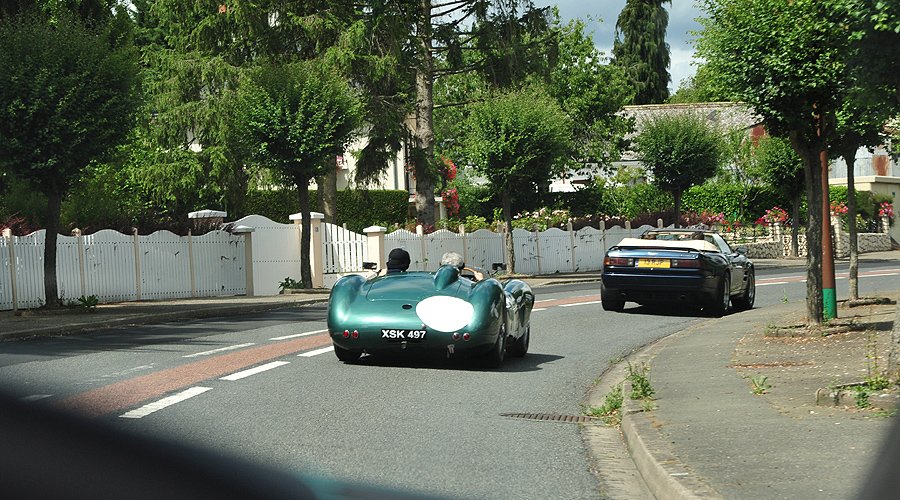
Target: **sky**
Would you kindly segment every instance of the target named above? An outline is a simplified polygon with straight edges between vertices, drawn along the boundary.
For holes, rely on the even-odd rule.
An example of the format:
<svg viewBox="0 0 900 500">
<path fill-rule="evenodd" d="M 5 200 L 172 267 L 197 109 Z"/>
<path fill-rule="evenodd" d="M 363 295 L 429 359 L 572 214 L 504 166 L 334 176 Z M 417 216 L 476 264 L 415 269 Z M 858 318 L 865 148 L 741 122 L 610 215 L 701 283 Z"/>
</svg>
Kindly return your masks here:
<svg viewBox="0 0 900 500">
<path fill-rule="evenodd" d="M 671 92 L 678 88 L 682 80 L 693 75 L 696 68 L 691 65 L 694 49 L 690 42 L 692 37 L 688 32 L 699 29 L 699 24 L 694 20 L 703 14 L 695 5 L 693 0 L 672 0 L 670 4 L 663 4 L 669 12 L 669 21 L 666 38 L 670 46 L 671 65 L 669 69 L 672 79 L 669 85 Z M 615 33 L 615 25 L 620 12 L 625 4 L 625 0 L 558 0 L 554 2 L 535 0 L 535 6 L 557 5 L 560 15 L 564 22 L 571 19 L 580 18 L 586 21 L 588 32 L 593 31 L 595 46 L 610 57 Z"/>
</svg>

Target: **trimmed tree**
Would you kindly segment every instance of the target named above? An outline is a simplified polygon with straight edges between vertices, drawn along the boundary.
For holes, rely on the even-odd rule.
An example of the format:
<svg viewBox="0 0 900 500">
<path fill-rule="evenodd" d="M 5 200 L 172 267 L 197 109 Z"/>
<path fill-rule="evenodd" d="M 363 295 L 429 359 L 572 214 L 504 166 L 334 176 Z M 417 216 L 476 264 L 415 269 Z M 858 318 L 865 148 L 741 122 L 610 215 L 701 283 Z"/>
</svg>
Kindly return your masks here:
<svg viewBox="0 0 900 500">
<path fill-rule="evenodd" d="M 538 88 L 525 89 L 495 94 L 492 98 L 473 106 L 467 121 L 467 133 L 464 139 L 469 162 L 477 173 L 487 178 L 492 192 L 501 198 L 505 225 L 506 258 L 509 272 L 515 273 L 515 259 L 512 237 L 512 200 L 514 196 L 533 196 L 539 187 L 564 171 L 566 158 L 570 151 L 572 124 L 554 99 Z"/>
<path fill-rule="evenodd" d="M 296 188 L 302 216 L 301 250 L 301 280 L 306 288 L 312 288 L 311 270 L 309 261 L 310 239 L 310 213 L 309 184 L 312 179 L 334 168 L 336 156 L 342 153 L 360 124 L 360 104 L 347 82 L 321 64 L 314 62 L 262 66 L 252 73 L 249 79 L 241 84 L 238 92 L 240 125 L 246 132 L 247 145 L 256 161 L 280 174 L 285 183 Z"/>
<path fill-rule="evenodd" d="M 53 308 L 59 305 L 56 269 L 56 248 L 61 202 L 71 185 L 89 163 L 101 159 L 124 140 L 131 128 L 133 113 L 138 103 L 135 91 L 138 73 L 137 54 L 133 47 L 109 26 L 94 28 L 86 27 L 80 20 L 64 15 L 55 16 L 51 21 L 46 17 L 34 15 L 25 17 L 9 17 L 0 22 L 0 100 L 0 170 L 26 180 L 48 197 L 44 256 L 45 307 Z"/>
<path fill-rule="evenodd" d="M 662 190 L 673 195 L 676 226 L 679 220 L 682 194 L 690 187 L 704 182 L 715 175 L 719 167 L 722 155 L 719 145 L 722 139 L 721 134 L 700 116 L 687 113 L 673 113 L 650 119 L 644 126 L 641 132 L 635 139 L 634 147 L 640 161 L 651 174 L 651 182 Z"/>
<path fill-rule="evenodd" d="M 819 156 L 825 154 L 827 142 L 834 130 L 835 114 L 848 88 L 849 71 L 845 61 L 849 48 L 846 16 L 835 7 L 835 2 L 818 0 L 704 0 L 701 5 L 709 17 L 701 20 L 703 27 L 697 46 L 698 55 L 706 60 L 712 77 L 720 88 L 726 89 L 738 99 L 749 104 L 762 119 L 770 134 L 788 139 L 804 165 L 809 213 L 809 230 L 807 234 L 807 316 L 810 322 L 821 323 L 824 318 L 822 223 L 823 209 L 829 203 L 822 189 L 823 175 Z"/>
</svg>

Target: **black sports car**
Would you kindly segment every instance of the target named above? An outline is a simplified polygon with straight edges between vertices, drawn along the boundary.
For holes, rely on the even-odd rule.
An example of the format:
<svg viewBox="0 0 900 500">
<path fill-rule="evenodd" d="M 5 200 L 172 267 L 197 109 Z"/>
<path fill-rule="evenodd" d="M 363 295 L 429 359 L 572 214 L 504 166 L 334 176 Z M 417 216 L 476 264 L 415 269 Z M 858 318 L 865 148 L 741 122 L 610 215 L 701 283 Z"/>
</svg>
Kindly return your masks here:
<svg viewBox="0 0 900 500">
<path fill-rule="evenodd" d="M 744 246 L 733 250 L 719 234 L 712 231 L 688 229 L 656 229 L 647 231 L 639 238 L 626 238 L 609 249 L 604 259 L 602 274 L 601 297 L 603 309 L 610 311 L 622 311 L 627 300 L 639 303 L 680 302 L 699 306 L 717 317 L 726 314 L 733 303 L 736 310 L 752 309 L 755 298 L 755 270 L 753 264 L 746 256 Z"/>
</svg>

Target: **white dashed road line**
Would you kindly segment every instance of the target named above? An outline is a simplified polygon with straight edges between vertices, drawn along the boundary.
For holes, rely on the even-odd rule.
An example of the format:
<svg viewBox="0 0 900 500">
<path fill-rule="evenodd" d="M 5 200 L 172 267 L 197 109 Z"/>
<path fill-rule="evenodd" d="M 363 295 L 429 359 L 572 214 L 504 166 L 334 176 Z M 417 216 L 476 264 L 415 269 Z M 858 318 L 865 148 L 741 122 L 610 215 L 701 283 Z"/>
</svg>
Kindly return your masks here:
<svg viewBox="0 0 900 500">
<path fill-rule="evenodd" d="M 220 380 L 235 381 L 266 371 L 288 364 L 290 363 L 286 361 L 274 361 L 257 367 L 242 371 L 220 378 Z"/>
<path fill-rule="evenodd" d="M 146 405 L 121 415 L 120 418 L 138 419 L 193 397 L 212 389 L 209 387 L 192 387 L 181 392 Z"/>
<path fill-rule="evenodd" d="M 593 304 L 598 304 L 602 302 L 598 300 L 594 300 L 596 301 L 589 301 L 577 303 L 569 304 L 562 304 L 558 307 L 571 307 L 584 305 Z"/>
<path fill-rule="evenodd" d="M 255 345 L 254 343 L 245 343 L 243 344 L 233 345 L 207 351 L 182 356 L 185 358 L 199 357 L 226 351 L 238 349 Z"/>
<path fill-rule="evenodd" d="M 34 394 L 36 395 L 32 395 L 25 397 L 21 398 L 21 401 L 26 402 L 33 402 L 51 397 L 53 395 L 47 394 Z"/>
<path fill-rule="evenodd" d="M 311 357 L 333 351 L 335 346 L 329 346 L 323 348 L 317 349 L 299 354 L 296 356 L 305 357 Z"/>
<path fill-rule="evenodd" d="M 322 333 L 329 331 L 327 329 L 319 330 L 308 332 L 283 336 L 268 339 L 274 341 L 290 339 L 305 336 L 312 335 Z"/>
</svg>

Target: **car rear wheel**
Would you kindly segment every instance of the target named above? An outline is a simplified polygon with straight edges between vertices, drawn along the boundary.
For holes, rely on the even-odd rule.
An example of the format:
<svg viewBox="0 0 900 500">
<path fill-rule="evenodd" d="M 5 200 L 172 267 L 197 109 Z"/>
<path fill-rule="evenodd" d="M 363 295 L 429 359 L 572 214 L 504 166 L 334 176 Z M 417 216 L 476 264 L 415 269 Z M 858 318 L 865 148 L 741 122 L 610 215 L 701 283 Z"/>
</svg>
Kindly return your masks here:
<svg viewBox="0 0 900 500">
<path fill-rule="evenodd" d="M 509 354 L 515 357 L 524 357 L 528 351 L 530 340 L 530 324 L 526 329 L 523 335 L 519 338 L 510 346 L 509 350 Z"/>
<path fill-rule="evenodd" d="M 733 299 L 733 304 L 737 310 L 747 310 L 752 309 L 755 301 L 755 274 L 752 270 L 747 277 L 745 288 L 742 295 Z"/>
<path fill-rule="evenodd" d="M 730 276 L 726 273 L 720 281 L 716 293 L 710 299 L 710 304 L 708 308 L 710 315 L 717 317 L 724 316 L 728 311 L 731 300 L 730 293 Z"/>
<path fill-rule="evenodd" d="M 606 311 L 612 311 L 619 312 L 624 310 L 625 300 L 616 294 L 606 289 L 606 288 L 601 282 L 601 302 L 602 308 Z"/>
<path fill-rule="evenodd" d="M 504 361 L 507 347 L 507 336 L 505 323 L 502 324 L 498 333 L 498 339 L 485 358 L 485 363 L 488 368 L 499 368 Z"/>
<path fill-rule="evenodd" d="M 334 344 L 334 351 L 338 359 L 343 362 L 348 363 L 353 362 L 359 359 L 362 355 L 362 351 L 356 350 L 345 349 L 338 346 Z"/>
</svg>

